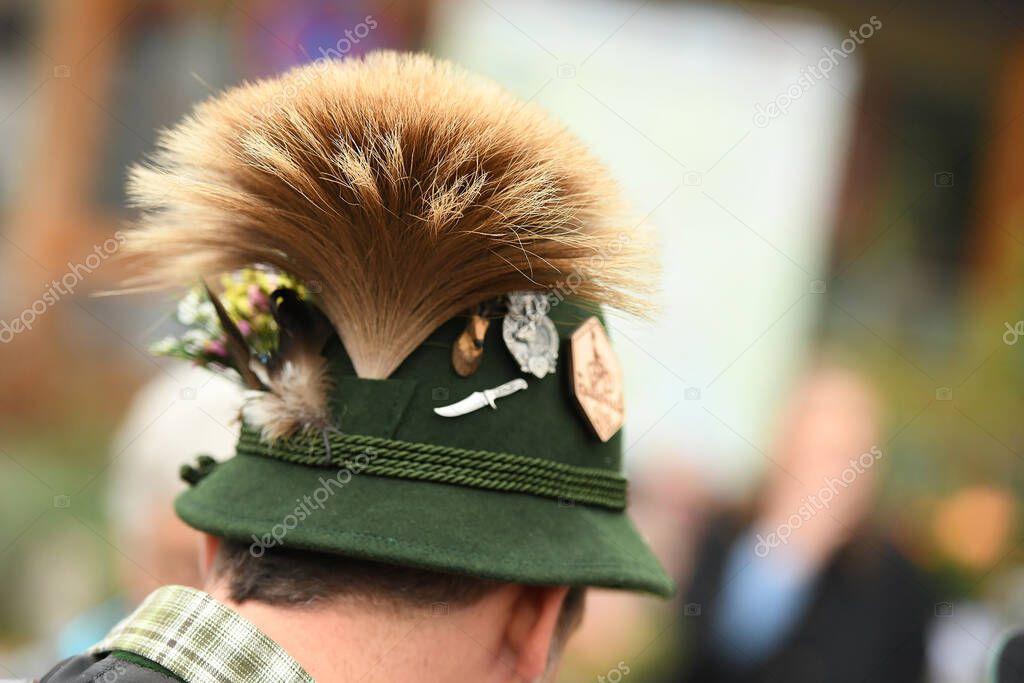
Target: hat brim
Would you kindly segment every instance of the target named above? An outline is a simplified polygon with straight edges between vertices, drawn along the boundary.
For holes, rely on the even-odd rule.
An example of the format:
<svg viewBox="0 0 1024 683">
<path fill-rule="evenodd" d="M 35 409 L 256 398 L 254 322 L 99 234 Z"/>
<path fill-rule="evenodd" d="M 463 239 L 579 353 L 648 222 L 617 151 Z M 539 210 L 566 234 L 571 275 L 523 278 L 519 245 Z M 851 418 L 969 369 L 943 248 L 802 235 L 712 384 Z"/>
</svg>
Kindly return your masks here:
<svg viewBox="0 0 1024 683">
<path fill-rule="evenodd" d="M 259 456 L 239 455 L 221 464 L 176 500 L 177 513 L 190 526 L 217 536 L 249 542 L 262 547 L 280 545 L 400 565 L 530 585 L 591 586 L 635 590 L 668 597 L 674 593 L 673 583 L 625 513 L 528 495 L 344 472 L 327 468 L 306 467 Z"/>
</svg>

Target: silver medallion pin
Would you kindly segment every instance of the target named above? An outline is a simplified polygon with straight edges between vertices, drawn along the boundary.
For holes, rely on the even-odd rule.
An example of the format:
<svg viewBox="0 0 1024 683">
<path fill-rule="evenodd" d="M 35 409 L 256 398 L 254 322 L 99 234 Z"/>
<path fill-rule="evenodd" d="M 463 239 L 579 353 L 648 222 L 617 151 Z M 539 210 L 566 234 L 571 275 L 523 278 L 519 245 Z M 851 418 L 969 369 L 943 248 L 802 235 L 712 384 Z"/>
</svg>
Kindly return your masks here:
<svg viewBox="0 0 1024 683">
<path fill-rule="evenodd" d="M 456 417 L 470 413 L 486 406 L 496 409 L 496 399 L 506 397 L 528 387 L 527 382 L 520 377 L 490 389 L 474 392 L 467 397 L 451 405 L 435 408 L 433 412 L 444 417 Z"/>
<path fill-rule="evenodd" d="M 558 354 L 559 342 L 558 334 L 554 324 L 547 314 L 550 309 L 550 303 L 546 294 L 538 292 L 514 292 L 507 295 L 507 312 L 504 318 L 502 331 L 505 344 L 519 365 L 521 370 L 540 378 L 555 371 Z"/>
</svg>

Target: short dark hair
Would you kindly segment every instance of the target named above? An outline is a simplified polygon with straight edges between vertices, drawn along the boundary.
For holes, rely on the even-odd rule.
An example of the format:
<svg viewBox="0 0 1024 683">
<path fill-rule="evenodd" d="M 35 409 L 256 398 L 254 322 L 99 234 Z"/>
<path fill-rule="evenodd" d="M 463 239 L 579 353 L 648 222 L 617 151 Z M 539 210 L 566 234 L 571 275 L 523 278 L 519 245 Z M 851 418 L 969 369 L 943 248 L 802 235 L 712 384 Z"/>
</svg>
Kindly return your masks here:
<svg viewBox="0 0 1024 683">
<path fill-rule="evenodd" d="M 227 580 L 230 599 L 237 603 L 253 601 L 279 606 L 311 605 L 340 597 L 364 600 L 372 604 L 394 607 L 431 607 L 437 605 L 464 606 L 473 604 L 502 584 L 496 581 L 285 547 L 268 548 L 258 557 L 250 551 L 250 543 L 223 539 L 214 558 L 214 574 Z M 556 631 L 557 646 L 561 646 L 582 617 L 585 588 L 572 588 L 565 599 Z"/>
<path fill-rule="evenodd" d="M 354 558 L 283 547 L 266 548 L 258 557 L 250 552 L 250 544 L 225 539 L 219 547 L 214 563 L 214 573 L 227 579 L 230 598 L 237 603 L 253 601 L 280 606 L 308 605 L 338 597 L 365 599 L 375 602 L 428 607 L 437 603 L 458 605 L 472 604 L 499 584 L 487 580 L 388 564 Z"/>
</svg>

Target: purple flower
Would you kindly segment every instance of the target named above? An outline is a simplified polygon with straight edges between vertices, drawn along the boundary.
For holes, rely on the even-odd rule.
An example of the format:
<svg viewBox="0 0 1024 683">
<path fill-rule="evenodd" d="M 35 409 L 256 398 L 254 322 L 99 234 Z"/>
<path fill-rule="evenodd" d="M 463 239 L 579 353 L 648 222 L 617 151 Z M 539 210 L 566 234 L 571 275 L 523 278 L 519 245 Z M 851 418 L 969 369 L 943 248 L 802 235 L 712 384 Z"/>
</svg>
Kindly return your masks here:
<svg viewBox="0 0 1024 683">
<path fill-rule="evenodd" d="M 204 347 L 204 351 L 213 355 L 223 357 L 227 357 L 227 353 L 225 343 L 221 340 L 210 340 L 205 343 Z"/>
<path fill-rule="evenodd" d="M 244 320 L 240 320 L 237 322 L 237 326 L 242 335 L 247 337 L 252 331 L 251 326 L 248 321 Z"/>
<path fill-rule="evenodd" d="M 259 310 L 262 311 L 269 310 L 269 300 L 265 293 L 260 288 L 257 284 L 250 284 L 247 291 L 249 301 L 255 311 Z"/>
</svg>

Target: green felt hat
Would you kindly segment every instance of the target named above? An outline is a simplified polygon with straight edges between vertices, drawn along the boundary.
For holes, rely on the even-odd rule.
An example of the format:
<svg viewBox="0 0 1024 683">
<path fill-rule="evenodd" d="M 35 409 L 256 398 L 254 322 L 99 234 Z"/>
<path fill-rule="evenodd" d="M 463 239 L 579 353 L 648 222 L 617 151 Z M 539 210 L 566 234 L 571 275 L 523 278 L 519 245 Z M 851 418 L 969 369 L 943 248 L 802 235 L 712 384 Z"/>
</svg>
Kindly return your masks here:
<svg viewBox="0 0 1024 683">
<path fill-rule="evenodd" d="M 628 486 L 622 475 L 621 375 L 596 310 L 644 313 L 651 282 L 650 248 L 604 167 L 558 122 L 485 80 L 423 55 L 378 54 L 359 60 L 319 61 L 277 78 L 238 87 L 202 103 L 185 121 L 165 133 L 151 162 L 132 169 L 128 191 L 144 215 L 121 251 L 138 269 L 137 286 L 193 285 L 220 276 L 219 286 L 193 288 L 178 316 L 190 333 L 160 345 L 161 352 L 233 371 L 248 389 L 236 455 L 222 464 L 203 459 L 183 473 L 193 486 L 176 501 L 177 512 L 189 525 L 215 535 L 250 542 L 255 554 L 285 546 L 525 584 L 617 587 L 668 595 L 673 585 L 625 513 Z"/>
<path fill-rule="evenodd" d="M 621 474 L 621 432 L 603 443 L 590 431 L 572 394 L 568 362 L 560 363 L 554 376 L 528 380 L 529 387 L 484 409 L 456 418 L 439 417 L 433 409 L 523 374 L 503 345 L 500 325 L 489 326 L 480 367 L 471 377 L 461 378 L 451 368 L 451 347 L 465 326 L 462 318 L 443 325 L 386 380 L 358 379 L 340 343 L 332 343 L 327 350 L 335 383 L 332 411 L 336 428 L 329 462 L 322 439 L 314 434 L 264 445 L 255 429 L 243 426 L 236 456 L 218 465 L 207 464 L 176 502 L 177 513 L 191 526 L 218 536 L 250 542 L 254 553 L 279 545 L 518 583 L 623 588 L 670 596 L 674 586 L 624 511 L 627 485 Z M 550 313 L 561 336 L 560 358 L 568 358 L 568 337 L 589 315 L 564 302 Z"/>
</svg>

